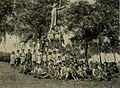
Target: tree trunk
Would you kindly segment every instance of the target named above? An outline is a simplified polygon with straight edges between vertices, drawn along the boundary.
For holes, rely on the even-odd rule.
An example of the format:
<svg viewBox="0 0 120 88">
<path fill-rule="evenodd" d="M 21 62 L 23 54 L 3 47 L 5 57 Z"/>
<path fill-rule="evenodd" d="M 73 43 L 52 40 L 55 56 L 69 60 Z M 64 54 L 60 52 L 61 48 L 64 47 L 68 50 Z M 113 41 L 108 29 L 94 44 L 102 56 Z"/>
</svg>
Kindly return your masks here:
<svg viewBox="0 0 120 88">
<path fill-rule="evenodd" d="M 101 44 L 99 39 L 97 39 L 98 42 L 97 43 L 99 56 L 100 63 L 102 63 L 101 52 L 101 45 L 103 44 Z"/>
<path fill-rule="evenodd" d="M 101 52 L 99 54 L 100 63 L 102 63 Z"/>
<path fill-rule="evenodd" d="M 41 42 L 42 44 L 41 39 L 41 35 L 42 37 L 41 30 L 40 28 L 39 37 L 39 41 L 38 39 L 39 43 L 39 49 L 42 47 L 41 44 L 42 46 Z"/>
<path fill-rule="evenodd" d="M 38 46 L 40 50 L 41 46 L 41 41 L 40 37 L 38 41 L 39 45 L 40 46 Z"/>
<path fill-rule="evenodd" d="M 85 43 L 86 43 L 85 48 L 85 59 L 87 66 L 88 64 L 88 42 L 86 38 Z"/>
<path fill-rule="evenodd" d="M 101 47 L 99 45 L 99 55 L 100 63 L 102 63 L 101 52 Z"/>
</svg>

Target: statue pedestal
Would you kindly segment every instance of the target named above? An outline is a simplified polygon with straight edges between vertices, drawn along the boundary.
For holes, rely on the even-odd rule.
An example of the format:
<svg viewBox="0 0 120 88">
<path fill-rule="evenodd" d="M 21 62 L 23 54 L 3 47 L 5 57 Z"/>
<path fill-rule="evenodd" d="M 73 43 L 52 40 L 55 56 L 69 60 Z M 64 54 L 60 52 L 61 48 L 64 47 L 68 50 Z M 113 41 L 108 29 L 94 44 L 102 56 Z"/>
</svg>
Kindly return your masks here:
<svg viewBox="0 0 120 88">
<path fill-rule="evenodd" d="M 63 34 L 58 31 L 54 30 L 50 30 L 48 33 L 48 40 L 49 40 L 48 42 L 48 46 L 49 48 L 53 47 L 51 48 L 56 48 L 60 49 L 62 46 L 62 40 L 63 40 L 61 36 L 63 36 L 61 35 Z"/>
</svg>

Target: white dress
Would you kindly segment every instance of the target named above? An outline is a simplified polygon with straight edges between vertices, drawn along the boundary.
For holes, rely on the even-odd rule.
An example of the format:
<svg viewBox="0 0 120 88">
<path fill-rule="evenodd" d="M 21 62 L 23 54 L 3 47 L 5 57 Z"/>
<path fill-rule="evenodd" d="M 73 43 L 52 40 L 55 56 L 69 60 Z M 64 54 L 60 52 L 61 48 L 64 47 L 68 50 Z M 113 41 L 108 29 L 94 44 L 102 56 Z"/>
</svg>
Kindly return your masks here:
<svg viewBox="0 0 120 88">
<path fill-rule="evenodd" d="M 25 53 L 21 53 L 21 63 L 25 62 L 26 54 Z"/>
<path fill-rule="evenodd" d="M 10 59 L 10 64 L 15 64 L 15 54 L 11 54 Z"/>
<path fill-rule="evenodd" d="M 40 64 L 42 59 L 42 54 L 43 53 L 39 52 L 37 54 L 37 63 Z"/>
<path fill-rule="evenodd" d="M 47 60 L 47 55 L 43 55 L 43 62 L 46 62 Z"/>
<path fill-rule="evenodd" d="M 34 53 L 32 55 L 32 63 L 33 61 L 37 62 L 37 55 L 38 54 Z"/>
</svg>

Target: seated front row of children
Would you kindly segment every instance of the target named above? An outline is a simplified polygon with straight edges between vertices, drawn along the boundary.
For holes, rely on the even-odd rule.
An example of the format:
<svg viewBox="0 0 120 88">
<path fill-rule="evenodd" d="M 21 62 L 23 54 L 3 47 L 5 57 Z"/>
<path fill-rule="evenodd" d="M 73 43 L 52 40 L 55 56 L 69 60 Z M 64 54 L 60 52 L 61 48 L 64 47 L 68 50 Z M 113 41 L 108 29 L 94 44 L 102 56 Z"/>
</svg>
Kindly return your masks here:
<svg viewBox="0 0 120 88">
<path fill-rule="evenodd" d="M 20 72 L 26 74 L 30 74 L 34 76 L 36 78 L 43 78 L 58 79 L 62 79 L 60 80 L 64 79 L 66 80 L 71 79 L 76 80 L 81 79 L 81 80 L 85 79 L 89 79 L 100 80 L 98 81 L 103 80 L 111 80 L 111 78 L 117 77 L 119 72 L 117 67 L 115 63 L 109 63 L 105 62 L 104 64 L 97 63 L 93 63 L 91 67 L 89 66 L 91 65 L 86 65 L 86 64 L 82 62 L 78 63 L 80 62 L 75 62 L 71 60 L 71 62 L 67 63 L 64 61 L 60 61 L 57 63 L 53 63 L 55 62 L 51 60 L 47 62 L 46 65 L 43 65 L 46 63 L 42 63 L 42 61 L 40 64 L 36 63 L 34 63 L 34 67 L 33 65 L 31 69 L 31 65 L 27 63 L 23 63 L 20 67 Z"/>
</svg>

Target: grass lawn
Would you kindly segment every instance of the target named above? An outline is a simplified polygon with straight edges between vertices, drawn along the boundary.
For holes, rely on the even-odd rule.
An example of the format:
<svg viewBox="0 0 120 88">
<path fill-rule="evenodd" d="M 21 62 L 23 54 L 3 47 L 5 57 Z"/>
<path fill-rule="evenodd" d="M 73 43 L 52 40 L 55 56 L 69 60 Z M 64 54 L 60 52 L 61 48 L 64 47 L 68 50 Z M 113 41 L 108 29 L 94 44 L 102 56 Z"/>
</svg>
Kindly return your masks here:
<svg viewBox="0 0 120 88">
<path fill-rule="evenodd" d="M 0 88 L 120 88 L 120 78 L 116 79 L 112 79 L 111 81 L 107 82 L 105 81 L 101 82 L 89 81 L 91 80 L 87 81 L 88 80 L 82 81 L 76 81 L 70 80 L 66 81 L 62 80 L 57 80 L 45 79 L 41 79 L 33 78 L 32 76 L 26 75 L 24 75 L 17 72 L 19 71 L 10 68 L 10 65 L 7 63 L 0 62 Z"/>
</svg>

